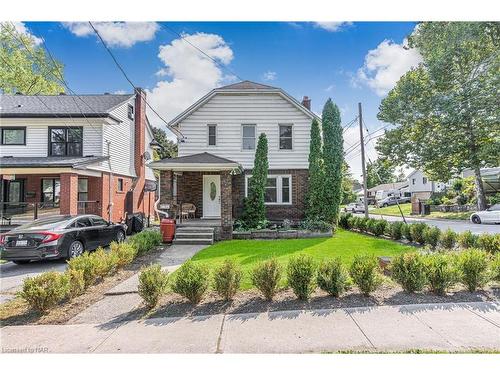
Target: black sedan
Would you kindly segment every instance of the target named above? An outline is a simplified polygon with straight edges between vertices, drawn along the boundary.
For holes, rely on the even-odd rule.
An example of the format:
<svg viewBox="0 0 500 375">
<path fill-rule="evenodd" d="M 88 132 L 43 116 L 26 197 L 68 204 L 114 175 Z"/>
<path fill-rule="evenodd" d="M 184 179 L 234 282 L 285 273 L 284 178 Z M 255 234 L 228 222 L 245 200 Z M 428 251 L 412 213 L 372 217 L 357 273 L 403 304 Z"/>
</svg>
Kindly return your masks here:
<svg viewBox="0 0 500 375">
<path fill-rule="evenodd" d="M 87 250 L 93 250 L 101 246 L 107 246 L 113 241 L 122 242 L 126 237 L 126 226 L 122 224 L 113 224 L 96 215 L 79 215 L 75 216 L 61 215 L 39 219 L 27 224 L 18 227 L 6 233 L 0 235 L 0 241 L 1 259 L 12 261 L 17 264 L 24 264 L 32 260 L 53 259 L 61 258 L 70 259 L 80 255 Z"/>
</svg>

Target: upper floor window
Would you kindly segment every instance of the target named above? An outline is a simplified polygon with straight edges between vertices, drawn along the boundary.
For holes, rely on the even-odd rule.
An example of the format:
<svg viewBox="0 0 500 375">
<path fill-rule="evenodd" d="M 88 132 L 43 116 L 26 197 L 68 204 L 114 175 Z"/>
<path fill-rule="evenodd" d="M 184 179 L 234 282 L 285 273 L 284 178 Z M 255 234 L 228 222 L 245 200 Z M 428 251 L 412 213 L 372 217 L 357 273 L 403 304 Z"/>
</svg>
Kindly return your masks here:
<svg viewBox="0 0 500 375">
<path fill-rule="evenodd" d="M 269 175 L 267 179 L 265 190 L 265 197 L 264 199 L 265 203 L 270 205 L 275 204 L 292 204 L 291 195 L 291 175 Z M 248 194 L 249 182 L 252 176 L 246 176 L 245 183 L 245 196 L 249 195 Z"/>
<path fill-rule="evenodd" d="M 412 185 L 415 185 L 416 181 L 416 180 L 414 177 L 412 180 Z"/>
<path fill-rule="evenodd" d="M 279 149 L 282 150 L 291 150 L 292 148 L 292 125 L 279 125 Z"/>
<path fill-rule="evenodd" d="M 217 126 L 214 124 L 209 124 L 208 127 L 208 145 L 211 146 L 216 146 L 217 142 Z"/>
<path fill-rule="evenodd" d="M 134 108 L 130 103 L 128 106 L 128 118 L 132 120 L 134 120 Z"/>
<path fill-rule="evenodd" d="M 256 142 L 255 143 L 256 133 L 256 126 L 254 125 L 242 125 L 242 146 L 243 150 L 254 150 Z"/>
<path fill-rule="evenodd" d="M 7 127 L 5 128 L 1 128 L 1 145 L 26 145 L 26 127 Z"/>
<path fill-rule="evenodd" d="M 82 156 L 83 127 L 78 127 L 54 128 L 50 127 L 49 130 L 49 156 Z"/>
<path fill-rule="evenodd" d="M 123 192 L 124 190 L 124 182 L 123 178 L 118 178 L 117 181 L 117 191 L 119 192 Z"/>
<path fill-rule="evenodd" d="M 427 180 L 428 182 L 427 177 L 423 177 L 422 182 L 423 180 L 423 184 L 427 184 Z"/>
</svg>

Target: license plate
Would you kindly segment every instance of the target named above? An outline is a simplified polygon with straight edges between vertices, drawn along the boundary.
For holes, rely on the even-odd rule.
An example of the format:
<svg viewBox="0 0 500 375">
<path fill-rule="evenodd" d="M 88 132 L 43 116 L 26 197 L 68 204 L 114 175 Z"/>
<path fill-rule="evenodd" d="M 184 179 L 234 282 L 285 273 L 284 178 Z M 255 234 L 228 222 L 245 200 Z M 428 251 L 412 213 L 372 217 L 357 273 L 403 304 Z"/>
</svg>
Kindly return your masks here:
<svg viewBox="0 0 500 375">
<path fill-rule="evenodd" d="M 17 240 L 16 242 L 16 246 L 25 247 L 28 245 L 28 240 Z"/>
</svg>

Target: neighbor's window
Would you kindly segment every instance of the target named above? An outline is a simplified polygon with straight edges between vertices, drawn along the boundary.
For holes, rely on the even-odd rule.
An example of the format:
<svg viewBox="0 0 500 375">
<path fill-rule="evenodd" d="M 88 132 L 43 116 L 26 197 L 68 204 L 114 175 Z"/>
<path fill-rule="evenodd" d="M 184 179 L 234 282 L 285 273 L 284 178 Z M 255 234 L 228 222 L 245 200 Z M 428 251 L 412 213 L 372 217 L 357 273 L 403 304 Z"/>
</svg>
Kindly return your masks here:
<svg viewBox="0 0 500 375">
<path fill-rule="evenodd" d="M 42 192 L 41 196 L 42 198 L 42 202 L 47 203 L 58 204 L 60 199 L 60 179 L 47 179 L 43 178 L 42 181 Z"/>
<path fill-rule="evenodd" d="M 124 186 L 124 182 L 123 178 L 118 178 L 117 183 L 117 191 L 119 192 L 123 192 Z"/>
<path fill-rule="evenodd" d="M 412 185 L 415 185 L 416 181 L 416 180 L 414 177 L 412 180 Z"/>
<path fill-rule="evenodd" d="M 9 128 L 1 128 L 1 145 L 26 145 L 26 127 L 13 127 Z"/>
<path fill-rule="evenodd" d="M 291 176 L 287 175 L 272 175 L 268 176 L 265 191 L 265 203 L 270 205 L 275 204 L 291 204 Z M 246 176 L 245 192 L 245 196 L 248 196 L 249 182 L 252 176 Z"/>
<path fill-rule="evenodd" d="M 78 201 L 80 202 L 84 202 L 88 201 L 88 179 L 86 178 L 79 178 L 78 181 Z"/>
<path fill-rule="evenodd" d="M 242 125 L 242 146 L 243 150 L 254 150 L 255 148 L 256 126 L 254 125 Z"/>
<path fill-rule="evenodd" d="M 134 120 L 134 108 L 133 106 L 129 104 L 128 107 L 128 118 L 132 120 Z"/>
<path fill-rule="evenodd" d="M 279 125 L 279 149 L 282 150 L 291 150 L 292 148 L 292 125 Z"/>
<path fill-rule="evenodd" d="M 214 124 L 209 124 L 208 127 L 208 145 L 211 146 L 216 146 L 217 139 L 217 126 Z"/>
<path fill-rule="evenodd" d="M 428 180 L 427 181 L 427 177 L 423 177 L 423 181 L 422 179 L 424 185 L 425 184 L 426 184 Z"/>
<path fill-rule="evenodd" d="M 67 127 L 65 128 L 49 128 L 49 156 L 82 156 L 83 127 Z"/>
</svg>

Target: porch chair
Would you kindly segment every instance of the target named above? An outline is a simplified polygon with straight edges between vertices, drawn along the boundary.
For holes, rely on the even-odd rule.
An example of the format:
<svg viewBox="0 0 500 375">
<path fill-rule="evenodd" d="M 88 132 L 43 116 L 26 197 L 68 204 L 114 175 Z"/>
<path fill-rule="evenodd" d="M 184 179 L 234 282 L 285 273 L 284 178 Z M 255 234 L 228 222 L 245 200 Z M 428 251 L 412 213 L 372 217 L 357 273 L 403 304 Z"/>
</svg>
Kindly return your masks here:
<svg viewBox="0 0 500 375">
<path fill-rule="evenodd" d="M 190 203 L 182 203 L 181 208 L 181 215 L 183 219 L 186 218 L 186 219 L 191 218 L 195 218 L 196 208 L 196 207 L 194 204 Z"/>
</svg>

